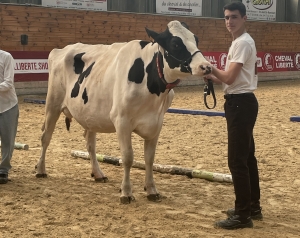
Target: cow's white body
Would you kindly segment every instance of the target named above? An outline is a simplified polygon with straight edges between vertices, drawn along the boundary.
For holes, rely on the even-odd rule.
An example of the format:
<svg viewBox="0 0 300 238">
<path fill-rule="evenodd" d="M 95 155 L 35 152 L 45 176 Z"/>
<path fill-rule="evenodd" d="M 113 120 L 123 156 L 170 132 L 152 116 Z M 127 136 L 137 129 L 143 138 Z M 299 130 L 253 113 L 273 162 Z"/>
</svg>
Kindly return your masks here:
<svg viewBox="0 0 300 238">
<path fill-rule="evenodd" d="M 139 39 L 126 43 L 117 43 L 110 45 L 87 45 L 79 43 L 73 45 L 69 45 L 62 49 L 54 49 L 49 56 L 49 79 L 48 92 L 46 100 L 46 115 L 42 138 L 42 152 L 40 160 L 37 166 L 37 175 L 46 175 L 45 162 L 45 155 L 57 120 L 62 112 L 69 118 L 74 117 L 79 124 L 85 129 L 85 136 L 87 143 L 87 149 L 90 155 L 92 166 L 92 173 L 97 181 L 107 181 L 96 159 L 95 145 L 96 141 L 96 133 L 117 133 L 124 167 L 124 175 L 121 187 L 121 202 L 126 203 L 133 199 L 130 182 L 130 170 L 133 160 L 133 153 L 131 141 L 132 131 L 145 139 L 144 147 L 146 170 L 145 188 L 149 199 L 158 200 L 158 193 L 154 184 L 152 168 L 156 146 L 163 122 L 164 115 L 171 104 L 174 94 L 173 90 L 167 90 L 157 93 L 149 93 L 148 76 L 146 69 L 143 80 L 137 83 L 128 80 L 128 73 L 137 58 L 144 62 L 145 69 L 153 60 L 154 56 L 158 51 L 158 44 L 148 44 L 141 48 Z M 80 84 L 78 94 L 72 94 L 80 73 L 76 73 L 74 56 L 83 53 L 81 59 L 84 63 L 83 71 L 92 65 L 90 73 Z M 199 52 L 192 60 L 190 65 L 193 70 L 193 74 L 201 76 L 207 72 L 207 68 L 203 69 L 203 65 L 208 68 L 208 63 Z M 168 83 L 174 82 L 177 78 L 184 78 L 188 75 L 176 69 L 167 68 L 168 63 L 164 60 L 163 74 Z M 180 34 L 188 32 L 185 28 L 181 30 L 179 22 L 170 22 L 169 28 L 180 27 Z M 186 47 L 189 51 L 194 51 L 198 48 L 187 40 Z"/>
</svg>

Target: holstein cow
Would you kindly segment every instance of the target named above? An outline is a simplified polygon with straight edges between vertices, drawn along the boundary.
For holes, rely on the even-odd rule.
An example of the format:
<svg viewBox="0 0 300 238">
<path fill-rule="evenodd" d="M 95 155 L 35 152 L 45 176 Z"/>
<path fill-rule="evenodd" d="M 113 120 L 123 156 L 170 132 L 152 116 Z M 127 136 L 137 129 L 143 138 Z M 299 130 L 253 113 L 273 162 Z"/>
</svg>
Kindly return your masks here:
<svg viewBox="0 0 300 238">
<path fill-rule="evenodd" d="M 152 40 L 152 42 L 137 40 L 124 43 L 115 43 L 111 45 L 89 45 L 80 43 L 69 45 L 62 49 L 53 49 L 49 56 L 49 82 L 46 103 L 45 121 L 43 127 L 41 156 L 37 166 L 37 177 L 46 177 L 45 160 L 46 151 L 59 116 L 63 112 L 69 122 L 73 116 L 85 130 L 86 147 L 91 160 L 92 174 L 96 181 L 106 182 L 107 178 L 101 170 L 96 159 L 96 133 L 117 133 L 124 169 L 124 174 L 121 186 L 121 194 L 120 199 L 121 203 L 129 203 L 134 200 L 130 180 L 130 170 L 133 162 L 132 131 L 144 139 L 144 156 L 146 168 L 145 183 L 145 188 L 148 200 L 159 201 L 160 197 L 153 179 L 153 165 L 156 147 L 163 122 L 164 115 L 171 104 L 174 94 L 172 88 L 176 86 L 180 79 L 184 79 L 190 74 L 201 76 L 211 73 L 210 63 L 205 59 L 197 47 L 198 42 L 197 37 L 178 21 L 171 21 L 164 32 L 158 33 L 146 28 L 146 32 Z"/>
</svg>

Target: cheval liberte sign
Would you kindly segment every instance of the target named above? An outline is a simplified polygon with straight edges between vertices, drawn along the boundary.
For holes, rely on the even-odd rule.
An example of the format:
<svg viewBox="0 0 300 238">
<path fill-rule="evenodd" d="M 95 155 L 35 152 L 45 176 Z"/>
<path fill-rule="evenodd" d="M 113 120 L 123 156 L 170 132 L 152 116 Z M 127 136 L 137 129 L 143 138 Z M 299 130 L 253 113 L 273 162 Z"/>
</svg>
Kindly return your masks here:
<svg viewBox="0 0 300 238">
<path fill-rule="evenodd" d="M 276 0 L 243 0 L 244 5 L 246 6 L 247 14 L 248 19 L 259 20 L 271 21 L 275 21 L 276 19 Z"/>
<path fill-rule="evenodd" d="M 11 53 L 15 61 L 14 69 L 15 71 L 15 82 L 43 81 L 48 81 L 48 59 L 49 52 L 39 52 L 19 51 L 15 51 Z M 295 53 L 289 52 L 257 52 L 257 72 L 269 72 L 292 71 L 300 71 L 300 52 Z M 216 67 L 220 69 L 224 70 L 227 58 L 227 53 L 221 52 L 203 52 L 204 56 Z"/>
<path fill-rule="evenodd" d="M 74 9 L 98 11 L 107 11 L 107 0 L 42 0 L 42 6 L 50 7 L 63 8 L 70 9 Z"/>
<path fill-rule="evenodd" d="M 290 52 L 257 52 L 257 72 L 270 72 L 291 71 L 300 71 L 300 52 L 296 53 Z M 206 58 L 216 67 L 220 69 L 225 70 L 225 66 L 227 58 L 227 53 L 219 52 L 210 52 L 206 53 L 203 53 Z"/>
<path fill-rule="evenodd" d="M 156 0 L 156 12 L 162 14 L 182 15 L 195 16 L 202 16 L 202 0 L 169 0 L 165 1 L 161 0 Z"/>
</svg>

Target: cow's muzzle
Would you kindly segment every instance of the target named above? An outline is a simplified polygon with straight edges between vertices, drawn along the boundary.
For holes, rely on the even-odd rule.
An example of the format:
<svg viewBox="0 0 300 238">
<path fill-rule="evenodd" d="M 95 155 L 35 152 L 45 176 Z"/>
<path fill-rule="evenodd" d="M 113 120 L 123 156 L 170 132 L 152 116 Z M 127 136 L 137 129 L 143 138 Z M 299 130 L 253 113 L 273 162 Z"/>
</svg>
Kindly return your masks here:
<svg viewBox="0 0 300 238">
<path fill-rule="evenodd" d="M 202 70 L 203 74 L 203 75 L 207 75 L 212 73 L 212 66 L 210 65 L 200 65 L 200 69 Z"/>
</svg>

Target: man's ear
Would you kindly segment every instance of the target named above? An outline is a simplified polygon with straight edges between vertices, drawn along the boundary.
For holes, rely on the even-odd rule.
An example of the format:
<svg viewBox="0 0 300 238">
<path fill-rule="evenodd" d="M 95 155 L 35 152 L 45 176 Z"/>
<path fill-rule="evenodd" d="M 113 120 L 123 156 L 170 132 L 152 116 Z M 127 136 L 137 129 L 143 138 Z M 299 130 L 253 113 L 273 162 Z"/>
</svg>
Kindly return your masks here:
<svg viewBox="0 0 300 238">
<path fill-rule="evenodd" d="M 145 28 L 146 31 L 152 43 L 158 42 L 157 41 L 157 37 L 158 39 L 159 34 L 153 31 L 148 29 L 149 28 Z"/>
</svg>

